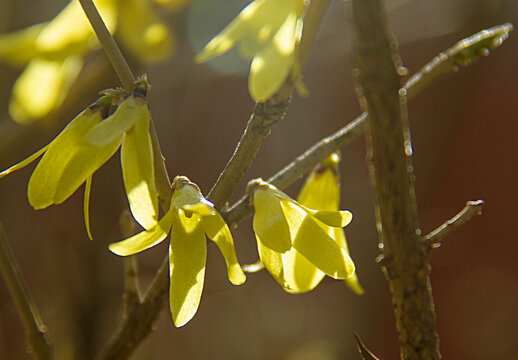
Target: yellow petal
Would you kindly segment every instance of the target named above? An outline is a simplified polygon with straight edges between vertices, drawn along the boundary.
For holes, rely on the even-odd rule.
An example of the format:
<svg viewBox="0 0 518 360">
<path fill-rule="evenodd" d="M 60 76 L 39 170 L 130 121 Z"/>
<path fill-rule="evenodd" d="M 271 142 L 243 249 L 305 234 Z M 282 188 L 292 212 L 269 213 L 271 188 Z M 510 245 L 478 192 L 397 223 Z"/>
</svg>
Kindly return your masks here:
<svg viewBox="0 0 518 360">
<path fill-rule="evenodd" d="M 235 285 L 240 285 L 244 283 L 246 279 L 246 277 L 237 259 L 235 251 L 233 239 L 230 231 L 227 225 L 221 216 L 217 213 L 212 216 L 203 216 L 201 219 L 205 233 L 209 238 L 215 242 L 223 255 L 227 266 L 228 276 L 229 280 Z"/>
<path fill-rule="evenodd" d="M 20 162 L 12 166 L 1 172 L 0 173 L 0 179 L 11 173 L 20 169 L 28 165 L 34 161 L 42 155 L 47 149 L 50 144 L 48 144 L 36 152 Z"/>
<path fill-rule="evenodd" d="M 293 65 L 295 60 L 295 47 L 297 40 L 297 13 L 293 10 L 287 17 L 285 21 L 273 38 L 266 46 L 256 53 L 252 62 L 249 79 L 249 90 L 254 100 L 263 102 L 275 94 L 286 80 Z"/>
<path fill-rule="evenodd" d="M 155 227 L 149 230 L 141 232 L 140 233 L 129 238 L 109 245 L 109 250 L 114 253 L 121 256 L 126 256 L 135 254 L 150 248 L 162 242 L 167 236 L 171 229 L 173 221 L 173 215 L 174 211 L 170 210 L 160 220 Z"/>
<path fill-rule="evenodd" d="M 330 211 L 335 211 L 339 209 L 340 189 L 338 181 L 338 174 L 330 168 L 322 168 L 311 172 L 307 178 L 304 185 L 301 190 L 297 199 L 299 203 L 309 208 Z"/>
<path fill-rule="evenodd" d="M 212 203 L 204 198 L 199 189 L 193 184 L 186 183 L 181 185 L 176 188 L 174 192 L 171 200 L 171 204 L 178 209 L 180 209 L 192 212 L 202 216 L 211 216 L 217 213 Z"/>
<path fill-rule="evenodd" d="M 13 120 L 21 124 L 29 124 L 35 120 L 41 119 L 57 109 L 61 105 L 69 90 L 79 74 L 83 64 L 83 60 L 79 57 L 69 57 L 64 60 L 47 60 L 40 58 L 36 58 L 29 62 L 27 66 L 15 83 L 13 88 L 9 105 L 9 112 Z"/>
<path fill-rule="evenodd" d="M 35 41 L 37 37 L 45 26 L 47 23 L 41 23 L 9 33 L 0 35 L 0 60 L 5 61 L 12 65 L 17 66 L 25 65 L 30 59 L 36 56 Z"/>
<path fill-rule="evenodd" d="M 137 119 L 133 127 L 126 131 L 121 147 L 121 161 L 124 183 L 128 200 L 132 214 L 135 219 L 140 225 L 146 229 L 150 229 L 157 224 L 158 210 L 158 198 L 155 183 L 153 156 L 153 152 L 149 130 L 149 116 L 145 115 Z"/>
<path fill-rule="evenodd" d="M 290 284 L 290 289 L 285 289 L 289 292 L 294 293 L 303 293 L 314 289 L 318 285 L 325 275 L 322 271 L 321 271 L 294 248 L 281 255 L 283 261 L 286 283 Z"/>
<path fill-rule="evenodd" d="M 253 221 L 253 225 L 254 231 L 263 245 L 273 250 L 281 253 L 290 250 L 292 243 L 289 226 L 281 205 L 279 198 L 271 191 L 269 187 L 259 187 L 254 194 L 254 207 L 255 213 Z"/>
<path fill-rule="evenodd" d="M 197 311 L 202 293 L 204 281 L 206 258 L 206 238 L 198 216 L 194 215 L 188 218 L 172 210 L 173 216 L 173 220 L 170 249 L 169 253 L 170 273 L 170 306 L 173 319 L 176 327 L 181 327 L 191 320 Z"/>
<path fill-rule="evenodd" d="M 346 279 L 354 273 L 355 269 L 354 264 L 348 253 L 341 247 L 336 242 L 312 217 L 308 215 L 303 220 L 297 230 L 297 234 L 293 242 L 293 247 L 308 260 L 327 275 L 337 279 Z"/>
<path fill-rule="evenodd" d="M 53 59 L 62 59 L 66 56 L 74 54 L 84 54 L 90 50 L 93 44 L 98 45 L 98 42 L 94 34 L 93 30 L 77 0 L 73 0 L 53 19 L 49 23 L 41 32 L 36 40 L 36 44 L 38 51 Z M 115 0 L 97 0 L 95 3 L 107 27 L 113 32 L 117 17 L 115 4 Z"/>
<path fill-rule="evenodd" d="M 130 95 L 121 103 L 113 114 L 106 119 L 100 122 L 96 125 L 84 135 L 85 140 L 91 145 L 101 147 L 106 145 L 121 137 L 127 129 L 133 126 L 136 120 L 148 117 L 149 115 L 147 104 L 144 99 Z"/>
<path fill-rule="evenodd" d="M 83 138 L 84 134 L 101 120 L 100 112 L 87 109 L 77 116 L 51 143 L 32 175 L 28 187 L 28 196 L 30 204 L 36 209 L 44 208 L 52 204 L 59 204 L 68 198 L 80 185 L 112 156 L 121 144 L 122 136 L 106 146 L 102 147 L 95 147 L 87 144 Z"/>
<path fill-rule="evenodd" d="M 334 211 L 323 211 L 310 209 L 305 207 L 305 210 L 314 217 L 322 222 L 327 225 L 334 227 L 344 227 L 348 225 L 352 220 L 352 213 L 346 210 Z"/>
<path fill-rule="evenodd" d="M 347 286 L 354 292 L 359 295 L 363 295 L 364 291 L 359 281 L 356 271 L 348 278 L 344 280 Z M 347 244 L 344 230 L 341 228 L 333 228 L 335 241 L 349 254 L 349 252 Z"/>
<path fill-rule="evenodd" d="M 94 240 L 93 239 L 91 232 L 90 223 L 89 208 L 91 189 L 92 180 L 92 176 L 90 176 L 86 179 L 84 195 L 84 200 L 83 209 L 85 226 L 87 233 L 88 236 L 90 240 Z"/>
<path fill-rule="evenodd" d="M 291 288 L 290 284 L 288 284 L 285 278 L 284 269 L 282 258 L 282 254 L 271 249 L 263 244 L 260 238 L 256 235 L 257 244 L 258 248 L 258 253 L 262 263 L 267 270 L 278 283 L 286 290 L 290 290 Z"/>
<path fill-rule="evenodd" d="M 171 56 L 174 45 L 174 41 L 173 34 L 166 23 L 160 19 L 147 1 L 135 0 L 126 0 L 123 6 L 120 6 L 120 21 L 119 34 L 124 46 L 130 50 L 139 60 L 150 63 L 164 60 Z"/>
</svg>

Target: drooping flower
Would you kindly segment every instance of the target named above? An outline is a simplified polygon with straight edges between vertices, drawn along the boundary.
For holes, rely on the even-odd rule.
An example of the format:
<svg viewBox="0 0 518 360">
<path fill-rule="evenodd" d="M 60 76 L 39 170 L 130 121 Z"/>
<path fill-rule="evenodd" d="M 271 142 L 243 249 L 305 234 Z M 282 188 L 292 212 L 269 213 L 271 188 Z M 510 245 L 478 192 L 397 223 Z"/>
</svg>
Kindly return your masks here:
<svg viewBox="0 0 518 360">
<path fill-rule="evenodd" d="M 154 228 L 140 233 L 128 239 L 108 245 L 111 252 L 121 256 L 126 256 L 135 254 L 150 248 L 161 242 L 171 233 L 169 252 L 170 278 L 170 307 L 174 323 L 177 327 L 181 327 L 191 320 L 197 311 L 201 297 L 204 281 L 206 262 L 206 236 L 217 244 L 226 261 L 228 276 L 231 283 L 235 285 L 243 284 L 246 278 L 236 257 L 232 236 L 227 225 L 211 203 L 203 197 L 198 187 L 187 178 L 183 176 L 177 176 L 173 182 L 173 192 L 170 208 Z"/>
<path fill-rule="evenodd" d="M 354 263 L 345 249 L 339 245 L 329 232 L 329 228 L 341 228 L 349 224 L 352 219 L 352 214 L 348 211 L 313 210 L 297 202 L 270 184 L 259 179 L 251 184 L 250 191 L 254 191 L 253 196 L 253 204 L 255 212 L 253 222 L 254 231 L 256 235 L 259 255 L 264 266 L 285 290 L 293 293 L 307 291 L 299 285 L 292 262 L 291 250 L 295 251 L 301 255 L 313 266 L 327 275 L 336 279 L 346 279 L 352 276 L 355 271 Z"/>
<path fill-rule="evenodd" d="M 12 118 L 22 124 L 27 124 L 45 117 L 60 107 L 83 67 L 85 56 L 101 47 L 93 30 L 77 0 L 72 0 L 58 15 L 48 22 L 39 24 L 0 36 L 0 59 L 14 66 L 25 66 L 24 70 L 14 85 L 9 104 L 9 111 Z M 95 3 L 110 33 L 118 33 L 124 46 L 141 61 L 147 63 L 163 60 L 171 54 L 174 43 L 172 33 L 163 21 L 156 14 L 150 1 L 140 1 L 134 0 L 122 2 L 115 0 L 96 0 Z"/>
<path fill-rule="evenodd" d="M 297 201 L 304 206 L 314 209 L 329 211 L 338 211 L 340 200 L 340 186 L 338 169 L 338 165 L 340 158 L 338 153 L 334 153 L 309 174 L 298 196 Z M 284 254 L 283 261 L 285 268 L 289 268 L 292 275 L 292 280 L 296 287 L 294 292 L 306 292 L 314 289 L 324 278 L 325 274 L 309 261 L 298 251 L 293 248 Z M 343 228 L 327 226 L 326 230 L 329 236 L 335 240 L 339 246 L 349 253 L 347 242 Z M 358 280 L 357 274 L 353 273 L 351 276 L 345 279 L 346 284 L 357 294 L 362 294 L 363 290 Z"/>
<path fill-rule="evenodd" d="M 298 65 L 297 50 L 302 35 L 302 17 L 305 0 L 255 0 L 245 7 L 235 19 L 206 45 L 200 54 L 196 58 L 196 62 L 204 62 L 229 50 L 235 45 L 239 43 L 239 49 L 245 57 L 252 58 L 249 79 L 249 92 L 255 101 L 264 102 L 278 91 L 290 74 L 292 69 Z"/>
<path fill-rule="evenodd" d="M 53 141 L 26 159 L 0 173 L 1 178 L 27 165 L 42 156 L 29 181 L 28 190 L 28 199 L 33 208 L 42 209 L 54 204 L 60 204 L 75 192 L 86 181 L 85 198 L 85 209 L 88 210 L 88 205 L 92 175 L 121 147 L 121 163 L 125 187 L 131 211 L 137 222 L 145 228 L 151 228 L 156 225 L 158 214 L 157 193 L 155 188 L 153 154 L 149 129 L 149 111 L 145 96 L 147 84 L 145 78 L 135 83 L 135 90 L 129 94 L 119 95 L 114 91 L 109 92 L 74 118 Z M 88 211 L 85 211 L 85 221 L 88 233 L 91 239 L 88 220 Z M 110 107 L 118 104 L 116 110 L 108 116 Z"/>
</svg>

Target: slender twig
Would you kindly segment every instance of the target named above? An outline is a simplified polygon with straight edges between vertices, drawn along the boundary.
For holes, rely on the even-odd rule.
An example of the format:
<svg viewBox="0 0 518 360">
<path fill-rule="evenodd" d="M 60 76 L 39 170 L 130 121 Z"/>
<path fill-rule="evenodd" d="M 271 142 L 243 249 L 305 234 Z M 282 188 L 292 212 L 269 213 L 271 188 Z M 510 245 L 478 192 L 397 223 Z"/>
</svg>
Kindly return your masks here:
<svg viewBox="0 0 518 360">
<path fill-rule="evenodd" d="M 2 225 L 0 223 L 0 270 L 10 292 L 19 316 L 25 330 L 29 347 L 29 351 L 34 358 L 40 360 L 46 360 L 53 359 L 52 350 L 46 338 L 46 328 L 42 321 L 35 304 L 27 288 L 23 279 L 17 262 L 11 250 Z"/>
<path fill-rule="evenodd" d="M 383 267 L 392 295 L 401 355 L 401 359 L 410 360 L 437 360 L 441 358 L 436 323 L 434 304 L 430 283 L 428 253 L 428 248 L 421 234 L 415 192 L 412 159 L 412 147 L 406 107 L 406 94 L 400 91 L 400 76 L 398 70 L 401 64 L 395 43 L 387 28 L 385 13 L 380 0 L 352 0 L 355 35 L 354 44 L 358 78 L 361 88 L 360 103 L 368 109 L 367 154 L 370 173 L 375 193 L 377 229 L 384 258 Z"/>
<path fill-rule="evenodd" d="M 357 343 L 357 347 L 360 354 L 363 360 L 379 360 L 379 358 L 374 355 L 365 345 L 362 341 L 359 335 L 355 332 L 354 331 L 354 335 Z"/>
<path fill-rule="evenodd" d="M 123 86 L 127 91 L 131 90 L 136 79 L 130 69 L 128 64 L 115 41 L 108 30 L 92 0 L 79 0 L 81 5 L 99 40 L 106 54 Z"/>
<path fill-rule="evenodd" d="M 233 193 L 254 159 L 264 139 L 270 132 L 271 127 L 283 118 L 290 103 L 296 80 L 289 77 L 279 91 L 264 103 L 256 103 L 253 113 L 239 142 L 231 158 L 219 176 L 217 181 L 211 190 L 207 198 L 212 201 L 217 209 L 221 209 Z M 306 62 L 321 22 L 330 0 L 312 0 L 304 20 L 304 30 L 300 45 L 299 60 L 301 68 Z"/>
<path fill-rule="evenodd" d="M 441 245 L 441 241 L 452 232 L 470 220 L 474 217 L 482 214 L 482 208 L 484 204 L 484 200 L 478 200 L 476 201 L 467 201 L 465 207 L 456 215 L 452 218 L 446 221 L 440 226 L 425 236 L 425 239 L 430 247 L 433 248 L 439 247 Z"/>
<path fill-rule="evenodd" d="M 403 87 L 408 99 L 411 99 L 443 75 L 449 72 L 455 72 L 459 66 L 467 66 L 473 63 L 477 56 L 487 55 L 482 49 L 494 48 L 502 43 L 508 36 L 512 28 L 512 24 L 504 24 L 480 32 L 459 42 L 452 47 L 442 52 L 428 63 L 409 79 Z M 315 144 L 273 176 L 269 178 L 268 182 L 281 189 L 286 188 L 312 169 L 332 153 L 346 145 L 365 132 L 367 120 L 367 113 L 365 112 L 336 132 L 321 140 Z M 229 208 L 224 214 L 228 224 L 234 226 L 251 213 L 252 208 L 249 204 L 248 196 L 244 196 Z M 467 54 L 472 54 L 469 61 L 459 61 L 459 59 L 465 58 Z"/>
</svg>

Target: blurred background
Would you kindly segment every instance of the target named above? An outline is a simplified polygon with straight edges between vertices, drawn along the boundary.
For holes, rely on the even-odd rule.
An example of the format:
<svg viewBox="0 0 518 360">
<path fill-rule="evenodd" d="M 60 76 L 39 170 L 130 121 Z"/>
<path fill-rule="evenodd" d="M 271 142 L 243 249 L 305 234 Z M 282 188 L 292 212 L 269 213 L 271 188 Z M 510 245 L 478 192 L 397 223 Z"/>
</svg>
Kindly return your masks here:
<svg viewBox="0 0 518 360">
<path fill-rule="evenodd" d="M 516 221 L 518 132 L 515 103 L 518 98 L 518 43 L 513 35 L 488 57 L 456 73 L 445 76 L 408 103 L 413 137 L 418 198 L 422 229 L 425 234 L 456 214 L 468 200 L 485 199 L 484 213 L 453 233 L 431 254 L 432 282 L 443 358 L 455 359 L 512 360 L 518 352 L 518 226 Z M 139 346 L 132 359 L 234 359 L 309 360 L 359 359 L 353 335 L 354 330 L 380 359 L 398 359 L 397 337 L 388 286 L 375 259 L 379 255 L 371 189 L 366 163 L 363 137 L 341 150 L 342 208 L 351 210 L 355 218 L 345 231 L 365 294 L 358 297 L 340 282 L 327 278 L 309 294 L 295 295 L 286 294 L 265 271 L 249 275 L 245 285 L 236 287 L 228 282 L 223 258 L 214 246 L 209 247 L 205 287 L 198 313 L 184 328 L 176 329 L 165 305 L 153 333 Z M 91 359 L 112 335 L 121 317 L 123 260 L 107 251 L 107 244 L 122 239 L 117 219 L 127 207 L 117 154 L 94 175 L 91 205 L 92 242 L 88 240 L 83 223 L 81 189 L 62 205 L 35 212 L 27 202 L 26 187 L 34 164 L 0 181 L 0 219 L 52 340 L 57 359 Z M 148 97 L 170 176 L 186 175 L 207 194 L 232 153 L 254 107 L 247 91 L 247 62 L 239 59 L 235 51 L 207 64 L 195 65 L 192 57 L 248 2 L 244 0 L 194 0 L 172 9 L 153 5 L 172 31 L 173 55 L 154 65 L 141 62 L 124 48 L 136 73 L 147 73 L 153 88 Z M 333 0 L 303 76 L 311 94 L 307 99 L 295 96 L 285 119 L 274 126 L 232 200 L 242 197 L 247 181 L 256 177 L 268 178 L 317 141 L 340 128 L 360 114 L 352 71 L 350 3 Z M 511 0 L 394 0 L 386 2 L 391 25 L 399 41 L 401 56 L 411 75 L 445 48 L 483 29 L 518 19 L 518 2 Z M 25 127 L 12 121 L 7 110 L 11 89 L 22 70 L 0 63 L 0 168 L 4 169 L 48 143 L 74 115 L 96 99 L 98 91 L 119 84 L 100 50 L 85 57 L 85 66 L 59 109 L 43 119 Z M 53 18 L 67 1 L 4 0 L 0 2 L 0 32 L 8 32 Z M 24 332 L 4 282 L 0 279 L 0 359 L 28 359 Z M 258 256 L 249 218 L 232 232 L 241 264 L 256 262 Z M 165 242 L 139 256 L 139 278 L 145 290 L 168 250 Z M 295 198 L 302 180 L 286 190 Z"/>
</svg>

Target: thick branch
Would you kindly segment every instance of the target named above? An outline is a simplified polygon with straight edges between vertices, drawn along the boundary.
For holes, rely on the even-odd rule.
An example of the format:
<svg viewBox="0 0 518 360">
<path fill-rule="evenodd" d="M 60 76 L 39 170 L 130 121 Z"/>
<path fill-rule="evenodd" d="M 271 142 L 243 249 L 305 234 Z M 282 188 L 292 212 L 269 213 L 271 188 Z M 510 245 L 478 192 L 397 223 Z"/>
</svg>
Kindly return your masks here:
<svg viewBox="0 0 518 360">
<path fill-rule="evenodd" d="M 411 139 L 407 121 L 406 97 L 400 95 L 400 78 L 398 71 L 401 63 L 396 52 L 397 46 L 387 31 L 384 12 L 379 0 L 353 0 L 353 14 L 355 30 L 355 53 L 358 70 L 358 79 L 362 89 L 364 98 L 359 99 L 369 110 L 367 135 L 369 168 L 376 195 L 376 217 L 378 232 L 385 257 L 384 268 L 392 294 L 402 360 L 436 360 L 440 358 L 438 335 L 435 326 L 435 314 L 429 276 L 428 247 L 421 236 L 414 185 Z"/>
<path fill-rule="evenodd" d="M 452 232 L 470 220 L 474 217 L 482 214 L 482 208 L 484 204 L 484 200 L 479 200 L 475 201 L 467 201 L 465 206 L 459 213 L 425 236 L 425 240 L 427 241 L 429 247 L 435 248 L 440 246 L 442 240 Z"/>
<path fill-rule="evenodd" d="M 48 360 L 53 359 L 52 350 L 46 339 L 45 327 L 42 322 L 38 311 L 31 297 L 22 277 L 18 264 L 11 250 L 2 226 L 0 223 L 0 270 L 4 278 L 12 297 L 19 316 L 25 330 L 29 347 L 29 351 L 34 358 L 40 360 Z"/>
</svg>

